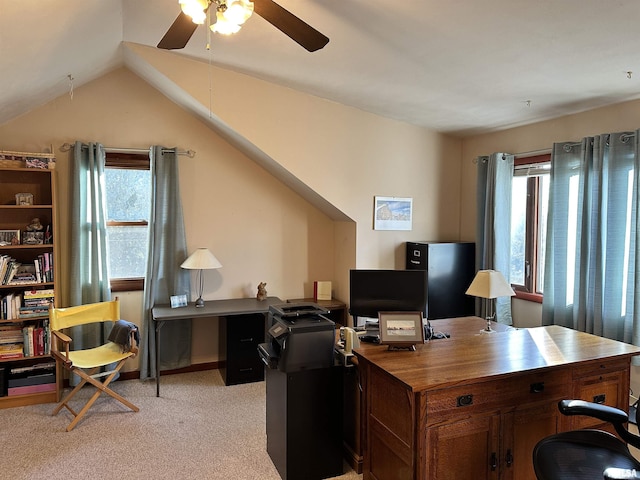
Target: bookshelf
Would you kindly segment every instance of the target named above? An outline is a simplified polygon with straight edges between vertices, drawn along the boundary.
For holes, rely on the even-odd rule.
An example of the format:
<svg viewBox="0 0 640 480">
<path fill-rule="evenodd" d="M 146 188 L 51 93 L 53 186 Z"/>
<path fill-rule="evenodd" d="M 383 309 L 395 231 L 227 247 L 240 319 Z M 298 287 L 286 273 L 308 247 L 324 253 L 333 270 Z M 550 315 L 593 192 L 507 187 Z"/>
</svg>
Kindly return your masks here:
<svg viewBox="0 0 640 480">
<path fill-rule="evenodd" d="M 49 337 L 48 326 L 48 304 L 53 303 L 57 306 L 58 291 L 57 252 L 55 241 L 56 212 L 55 207 L 55 158 L 52 154 L 0 151 L 0 408 L 5 408 L 58 401 L 59 379 L 53 358 L 48 352 Z"/>
</svg>

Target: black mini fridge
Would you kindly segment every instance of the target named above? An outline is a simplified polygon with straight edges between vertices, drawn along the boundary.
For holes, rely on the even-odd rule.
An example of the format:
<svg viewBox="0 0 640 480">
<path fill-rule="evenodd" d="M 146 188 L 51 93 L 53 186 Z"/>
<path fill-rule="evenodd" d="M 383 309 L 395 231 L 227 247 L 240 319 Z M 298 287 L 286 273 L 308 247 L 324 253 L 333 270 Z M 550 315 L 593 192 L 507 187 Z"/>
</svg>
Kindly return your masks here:
<svg viewBox="0 0 640 480">
<path fill-rule="evenodd" d="M 342 387 L 341 366 L 334 364 L 335 323 L 323 316 L 316 304 L 288 304 L 271 306 L 269 314 L 270 326 L 266 343 L 260 344 L 258 350 L 266 366 L 266 418 L 267 452 L 283 480 L 318 480 L 341 475 L 343 471 L 342 448 Z"/>
</svg>

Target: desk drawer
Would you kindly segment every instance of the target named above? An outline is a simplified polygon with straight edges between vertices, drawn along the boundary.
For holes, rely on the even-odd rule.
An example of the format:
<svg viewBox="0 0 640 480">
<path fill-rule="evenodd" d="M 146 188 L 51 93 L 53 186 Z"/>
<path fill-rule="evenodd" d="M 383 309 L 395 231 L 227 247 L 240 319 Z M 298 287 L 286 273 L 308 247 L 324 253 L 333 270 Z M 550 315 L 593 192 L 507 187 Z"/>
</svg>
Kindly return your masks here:
<svg viewBox="0 0 640 480">
<path fill-rule="evenodd" d="M 235 317 L 227 318 L 227 349 L 232 351 L 251 350 L 255 352 L 259 343 L 263 343 L 265 338 L 265 317 L 261 314 L 255 315 L 244 315 Z"/>
<path fill-rule="evenodd" d="M 506 405 L 509 409 L 516 410 L 535 403 L 555 401 L 565 398 L 571 393 L 571 377 L 570 372 L 562 371 L 547 371 L 513 376 L 491 381 L 480 382 L 463 386 L 453 387 L 434 391 L 427 394 L 427 425 L 459 417 L 463 418 L 480 413 L 493 411 L 504 410 Z"/>
<path fill-rule="evenodd" d="M 264 364 L 257 356 L 257 351 L 254 357 L 247 355 L 242 355 L 237 358 L 228 359 L 225 370 L 225 384 L 230 385 L 253 382 L 264 380 Z"/>
</svg>

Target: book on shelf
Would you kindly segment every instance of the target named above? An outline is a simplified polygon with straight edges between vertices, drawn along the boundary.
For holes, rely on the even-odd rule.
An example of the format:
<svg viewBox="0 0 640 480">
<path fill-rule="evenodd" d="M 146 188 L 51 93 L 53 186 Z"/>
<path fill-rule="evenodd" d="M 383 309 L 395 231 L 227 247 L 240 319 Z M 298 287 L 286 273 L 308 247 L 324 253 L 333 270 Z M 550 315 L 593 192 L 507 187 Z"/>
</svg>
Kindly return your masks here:
<svg viewBox="0 0 640 480">
<path fill-rule="evenodd" d="M 8 326 L 4 325 L 0 325 L 0 344 L 9 344 L 22 343 L 23 339 L 22 329 L 20 325 L 14 325 Z"/>
<path fill-rule="evenodd" d="M 314 281 L 314 301 L 323 300 L 332 300 L 332 281 Z"/>
<path fill-rule="evenodd" d="M 17 317 L 17 313 L 19 309 L 21 304 L 22 296 L 20 293 L 11 293 L 1 298 L 0 303 L 0 319 L 5 320 L 11 320 Z"/>
<path fill-rule="evenodd" d="M 0 255 L 0 284 L 5 285 L 15 285 L 32 284 L 52 282 L 54 277 L 53 274 L 53 252 L 46 252 L 35 257 L 32 263 L 22 263 L 13 258 L 8 255 Z"/>
<path fill-rule="evenodd" d="M 32 324 L 27 326 L 23 327 L 23 352 L 25 357 L 35 356 L 34 327 Z"/>
<path fill-rule="evenodd" d="M 0 344 L 0 359 L 6 359 L 23 358 L 24 356 L 23 347 L 23 343 L 17 343 L 13 344 Z"/>
<path fill-rule="evenodd" d="M 54 295 L 54 289 L 33 289 L 29 290 L 25 290 L 23 293 L 24 300 L 31 299 L 29 300 L 38 299 L 53 299 Z"/>
<path fill-rule="evenodd" d="M 8 262 L 4 276 L 2 280 L 2 285 L 8 285 L 13 279 L 17 272 L 19 267 L 20 267 L 21 263 L 11 258 Z"/>
<path fill-rule="evenodd" d="M 4 254 L 0 256 L 0 284 L 5 284 L 6 280 L 9 276 L 14 265 L 18 262 L 9 255 Z"/>
</svg>

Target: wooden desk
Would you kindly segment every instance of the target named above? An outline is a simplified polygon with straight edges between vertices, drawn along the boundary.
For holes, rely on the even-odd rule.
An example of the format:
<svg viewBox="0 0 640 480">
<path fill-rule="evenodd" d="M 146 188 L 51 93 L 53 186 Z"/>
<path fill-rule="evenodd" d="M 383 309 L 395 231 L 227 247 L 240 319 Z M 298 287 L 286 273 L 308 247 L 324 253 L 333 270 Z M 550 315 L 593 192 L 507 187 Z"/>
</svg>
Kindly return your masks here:
<svg viewBox="0 0 640 480">
<path fill-rule="evenodd" d="M 235 317 L 256 314 L 260 314 L 264 316 L 268 313 L 270 305 L 283 304 L 282 300 L 277 297 L 267 297 L 263 302 L 254 298 L 232 299 L 205 301 L 204 307 L 197 308 L 194 303 L 189 303 L 186 307 L 172 308 L 168 305 L 157 305 L 152 308 L 152 319 L 155 324 L 155 341 L 156 345 L 155 354 L 156 376 L 156 396 L 159 396 L 160 388 L 160 330 L 166 321 L 170 321 L 209 317 Z M 263 321 L 262 338 L 264 342 L 264 323 Z M 256 346 L 254 355 L 258 355 Z M 228 354 L 234 352 L 229 349 Z"/>
<path fill-rule="evenodd" d="M 389 351 L 383 346 L 367 346 L 354 351 L 358 360 L 363 389 L 364 480 L 421 480 L 459 478 L 519 480 L 535 479 L 531 463 L 533 447 L 539 439 L 559 431 L 598 426 L 599 421 L 583 417 L 564 417 L 558 412 L 557 401 L 566 398 L 580 398 L 591 401 L 597 401 L 628 410 L 630 357 L 640 354 L 640 348 L 557 326 L 510 330 L 487 335 L 455 336 L 453 332 L 469 322 L 468 318 L 438 321 L 437 329 L 452 332 L 452 337 L 417 346 L 416 352 Z"/>
</svg>

